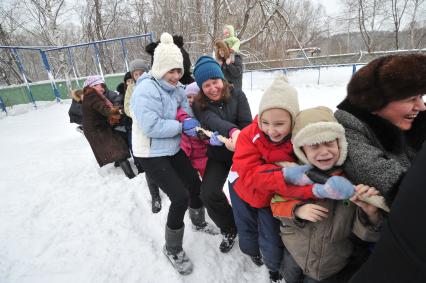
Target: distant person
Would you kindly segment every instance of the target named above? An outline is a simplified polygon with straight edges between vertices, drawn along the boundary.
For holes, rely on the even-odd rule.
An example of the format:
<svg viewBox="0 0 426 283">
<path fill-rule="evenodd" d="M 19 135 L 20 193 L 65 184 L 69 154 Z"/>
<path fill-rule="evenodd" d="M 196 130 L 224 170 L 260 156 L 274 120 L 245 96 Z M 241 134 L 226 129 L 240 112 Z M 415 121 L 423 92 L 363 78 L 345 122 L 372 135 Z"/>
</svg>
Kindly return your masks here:
<svg viewBox="0 0 426 283">
<path fill-rule="evenodd" d="M 224 37 L 223 41 L 225 42 L 228 47 L 230 52 L 230 56 L 227 60 L 226 62 L 228 65 L 234 62 L 235 60 L 235 55 L 239 53 L 240 51 L 240 43 L 241 45 L 240 39 L 238 39 L 235 35 L 234 27 L 231 25 L 225 25 L 223 32 Z"/>
<path fill-rule="evenodd" d="M 116 90 L 120 95 L 124 97 L 126 92 L 127 87 L 133 82 L 130 71 L 128 72 L 126 72 L 123 79 L 123 80 L 124 81 L 117 85 Z"/>
<path fill-rule="evenodd" d="M 215 57 L 219 64 L 224 75 L 226 80 L 233 85 L 236 89 L 242 89 L 243 67 L 241 56 L 239 54 L 235 54 L 234 59 L 232 62 L 229 60 L 230 56 L 229 48 L 227 46 L 223 41 L 219 40 L 215 42 Z"/>
</svg>

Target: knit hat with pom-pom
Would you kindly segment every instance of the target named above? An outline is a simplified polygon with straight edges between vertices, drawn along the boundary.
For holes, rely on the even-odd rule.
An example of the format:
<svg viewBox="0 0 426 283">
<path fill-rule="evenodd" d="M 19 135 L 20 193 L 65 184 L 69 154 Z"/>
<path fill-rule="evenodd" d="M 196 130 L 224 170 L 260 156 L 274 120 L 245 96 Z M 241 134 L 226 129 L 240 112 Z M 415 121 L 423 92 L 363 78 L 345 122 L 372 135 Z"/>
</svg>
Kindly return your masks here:
<svg viewBox="0 0 426 283">
<path fill-rule="evenodd" d="M 152 66 L 151 73 L 155 79 L 161 79 L 167 72 L 173 69 L 181 69 L 183 75 L 183 58 L 182 54 L 180 50 L 173 42 L 173 37 L 168 33 L 163 33 L 161 36 L 160 42 L 155 49 L 154 54 L 154 61 Z"/>
</svg>

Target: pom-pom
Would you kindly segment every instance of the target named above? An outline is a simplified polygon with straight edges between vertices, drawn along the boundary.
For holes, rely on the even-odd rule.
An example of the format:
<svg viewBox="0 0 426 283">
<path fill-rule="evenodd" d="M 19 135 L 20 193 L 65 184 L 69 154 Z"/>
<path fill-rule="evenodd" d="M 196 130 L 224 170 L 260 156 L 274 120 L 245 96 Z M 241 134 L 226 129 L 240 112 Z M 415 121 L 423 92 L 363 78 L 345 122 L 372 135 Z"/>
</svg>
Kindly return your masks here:
<svg viewBox="0 0 426 283">
<path fill-rule="evenodd" d="M 168 33 L 163 33 L 161 36 L 161 43 L 165 44 L 169 44 L 173 43 L 173 37 Z"/>
</svg>

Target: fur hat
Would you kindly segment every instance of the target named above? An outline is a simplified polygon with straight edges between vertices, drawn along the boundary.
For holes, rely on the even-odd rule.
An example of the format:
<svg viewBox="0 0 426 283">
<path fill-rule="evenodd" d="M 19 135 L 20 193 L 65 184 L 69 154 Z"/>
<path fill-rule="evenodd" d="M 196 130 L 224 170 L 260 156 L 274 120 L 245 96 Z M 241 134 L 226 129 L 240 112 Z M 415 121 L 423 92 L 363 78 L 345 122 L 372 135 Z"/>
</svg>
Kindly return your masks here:
<svg viewBox="0 0 426 283">
<path fill-rule="evenodd" d="M 144 72 L 148 71 L 148 67 L 147 66 L 142 59 L 136 59 L 132 61 L 131 61 L 129 65 L 129 71 L 132 73 L 137 70 L 142 70 Z"/>
<path fill-rule="evenodd" d="M 154 52 L 154 61 L 152 67 L 151 73 L 155 79 L 161 79 L 167 72 L 173 69 L 181 69 L 183 74 L 183 58 L 182 54 L 180 50 L 173 42 L 172 36 L 168 33 L 163 33 L 161 36 L 160 42 L 156 48 Z"/>
<path fill-rule="evenodd" d="M 191 95 L 198 95 L 200 91 L 200 89 L 197 84 L 198 83 L 194 82 L 190 84 L 185 87 L 185 94 L 186 96 Z"/>
<path fill-rule="evenodd" d="M 370 112 L 380 110 L 390 102 L 407 98 L 413 96 L 426 93 L 426 55 L 418 54 L 412 54 L 408 55 L 391 55 L 378 58 L 372 61 L 368 64 L 360 69 L 354 74 L 347 87 L 347 98 L 352 105 Z"/>
<path fill-rule="evenodd" d="M 288 84 L 287 77 L 282 74 L 277 76 L 270 86 L 266 89 L 262 97 L 259 105 L 258 118 L 259 124 L 263 112 L 267 110 L 276 108 L 283 109 L 289 112 L 291 116 L 292 122 L 292 128 L 294 125 L 296 116 L 299 111 L 299 106 L 297 90 Z"/>
<path fill-rule="evenodd" d="M 194 73 L 195 79 L 199 87 L 202 88 L 202 84 L 206 81 L 210 79 L 224 79 L 224 75 L 218 62 L 211 57 L 209 56 L 201 56 L 197 61 L 195 65 L 193 73 Z"/>
<path fill-rule="evenodd" d="M 345 135 L 345 131 L 342 125 L 338 123 L 333 114 L 332 110 L 326 107 L 320 106 L 318 107 L 312 108 L 300 111 L 296 118 L 296 119 L 292 134 L 292 141 L 295 155 L 304 163 L 309 165 L 310 163 L 301 147 L 305 145 L 311 145 L 331 141 L 337 139 L 338 143 L 340 156 L 336 164 L 338 166 L 342 165 L 346 159 L 347 153 L 347 141 Z"/>
<path fill-rule="evenodd" d="M 91 76 L 87 77 L 87 78 L 83 85 L 83 88 L 88 87 L 92 87 L 101 84 L 105 84 L 105 83 L 104 79 L 101 76 L 97 75 L 93 75 L 95 76 Z"/>
<path fill-rule="evenodd" d="M 215 56 L 217 60 L 226 59 L 227 59 L 231 56 L 230 55 L 229 49 L 226 43 L 222 40 L 217 40 L 215 43 Z M 219 51 L 221 48 L 224 52 L 224 57 L 220 56 Z"/>
</svg>

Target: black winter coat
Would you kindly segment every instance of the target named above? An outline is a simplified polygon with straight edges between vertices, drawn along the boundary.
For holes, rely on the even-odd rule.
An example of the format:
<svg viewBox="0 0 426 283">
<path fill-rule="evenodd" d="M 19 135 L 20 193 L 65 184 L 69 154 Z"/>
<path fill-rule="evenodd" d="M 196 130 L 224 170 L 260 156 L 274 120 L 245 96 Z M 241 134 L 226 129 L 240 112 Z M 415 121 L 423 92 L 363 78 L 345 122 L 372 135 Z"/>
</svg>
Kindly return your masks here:
<svg viewBox="0 0 426 283">
<path fill-rule="evenodd" d="M 351 283 L 375 282 L 400 283 L 398 282 L 411 283 L 415 283 L 426 282 L 426 271 L 425 267 L 426 259 L 426 228 L 422 221 L 426 218 L 426 208 L 421 202 L 426 199 L 426 180 L 425 176 L 426 160 L 426 144 L 423 144 L 423 148 L 419 153 L 403 179 L 400 186 L 399 191 L 393 204 L 388 221 L 384 223 L 381 234 L 381 237 L 368 261 L 362 267 L 356 275 L 352 278 Z"/>
<path fill-rule="evenodd" d="M 234 87 L 238 89 L 242 89 L 243 66 L 241 57 L 239 54 L 235 54 L 235 59 L 234 63 L 227 65 L 225 61 L 223 61 L 222 66 L 221 68 L 226 80 L 230 83 L 233 84 Z"/>
<path fill-rule="evenodd" d="M 240 129 L 240 130 L 252 123 L 252 117 L 249 105 L 246 96 L 241 90 L 231 87 L 231 95 L 228 100 L 214 101 L 209 101 L 207 105 L 206 109 L 202 110 L 195 102 L 193 106 L 194 115 L 200 122 L 202 127 L 211 131 L 218 131 L 221 136 L 229 137 L 229 131 L 234 128 Z M 208 145 L 207 154 L 208 158 L 215 159 L 213 160 L 232 162 L 233 152 L 229 151 L 225 146 L 214 146 Z"/>
<path fill-rule="evenodd" d="M 101 167 L 109 163 L 126 159 L 130 157 L 128 146 L 126 142 L 120 134 L 111 127 L 106 118 L 110 115 L 110 109 L 105 104 L 103 100 L 95 93 L 91 93 L 84 96 L 82 105 L 83 115 L 83 126 L 84 134 L 88 141 L 99 165 Z"/>
<path fill-rule="evenodd" d="M 72 98 L 72 102 L 68 112 L 70 119 L 70 123 L 75 123 L 81 125 L 83 122 L 82 105 L 81 103 L 76 101 L 73 99 Z"/>
</svg>

